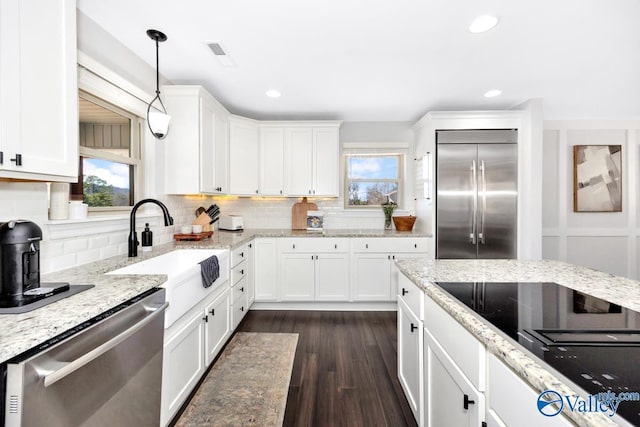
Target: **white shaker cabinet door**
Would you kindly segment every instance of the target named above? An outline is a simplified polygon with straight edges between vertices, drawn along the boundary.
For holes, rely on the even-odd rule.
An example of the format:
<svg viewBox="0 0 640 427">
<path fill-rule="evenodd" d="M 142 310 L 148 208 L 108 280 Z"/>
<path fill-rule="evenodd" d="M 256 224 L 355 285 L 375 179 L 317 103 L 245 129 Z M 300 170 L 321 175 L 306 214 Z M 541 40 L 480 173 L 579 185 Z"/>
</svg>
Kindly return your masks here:
<svg viewBox="0 0 640 427">
<path fill-rule="evenodd" d="M 284 193 L 284 176 L 285 172 L 284 163 L 284 128 L 280 127 L 274 128 L 269 127 L 260 129 L 260 179 L 259 190 L 261 195 L 282 196 Z"/>
<path fill-rule="evenodd" d="M 199 155 L 200 165 L 199 167 L 200 191 L 206 193 L 215 193 L 216 181 L 215 154 L 216 144 L 215 146 L 216 128 L 216 115 L 213 106 L 208 102 L 206 98 L 200 98 L 199 102 L 200 106 L 200 151 Z"/>
<path fill-rule="evenodd" d="M 314 298 L 314 285 L 315 281 L 314 266 L 314 255 L 307 253 L 302 254 L 294 253 L 285 253 L 280 255 L 280 281 L 281 299 L 288 301 L 312 301 Z"/>
<path fill-rule="evenodd" d="M 206 306 L 204 315 L 205 321 L 205 337 L 206 367 L 213 361 L 231 333 L 230 304 L 230 291 L 228 288 L 213 301 Z"/>
<path fill-rule="evenodd" d="M 229 165 L 230 193 L 236 195 L 258 195 L 259 191 L 258 175 L 259 159 L 259 150 L 258 127 L 256 124 L 248 120 L 238 120 L 232 119 L 230 122 L 230 155 Z"/>
<path fill-rule="evenodd" d="M 313 128 L 314 152 L 314 187 L 312 191 L 315 196 L 338 196 L 339 192 L 339 130 L 336 128 Z"/>
<path fill-rule="evenodd" d="M 398 349 L 398 375 L 399 379 L 415 418 L 419 425 L 421 423 L 421 412 L 422 398 L 421 394 L 422 386 L 422 353 L 423 339 L 422 324 L 403 301 L 399 299 L 398 304 L 398 321 L 397 325 Z"/>
<path fill-rule="evenodd" d="M 311 128 L 287 128 L 285 131 L 285 152 L 287 153 L 285 167 L 287 174 L 287 183 L 286 193 L 290 196 L 307 196 L 312 195 L 313 187 L 313 136 Z"/>
<path fill-rule="evenodd" d="M 316 288 L 316 301 L 349 301 L 349 254 L 332 254 L 322 253 L 316 255 L 315 264 Z"/>
<path fill-rule="evenodd" d="M 397 297 L 391 295 L 391 264 L 390 255 L 386 254 L 381 254 L 355 253 L 353 256 L 354 279 L 353 286 L 353 299 L 357 301 L 391 301 Z"/>
<path fill-rule="evenodd" d="M 255 277 L 255 301 L 277 301 L 277 239 L 273 238 L 260 238 L 253 241 L 255 259 L 254 265 L 255 269 L 254 279 Z"/>
<path fill-rule="evenodd" d="M 34 179 L 47 179 L 38 175 L 49 175 L 53 181 L 76 182 L 78 174 L 78 112 L 76 26 L 76 2 L 72 0 L 3 0 L 0 4 L 0 115 L 0 177 Z"/>
<path fill-rule="evenodd" d="M 206 368 L 203 355 L 204 347 L 204 324 L 202 312 L 196 312 L 186 323 L 183 328 L 168 339 L 165 338 L 163 357 L 161 418 L 161 425 L 166 425 L 176 413 L 198 382 Z"/>
<path fill-rule="evenodd" d="M 485 411 L 484 394 L 478 391 L 427 330 L 424 330 L 424 424 L 431 426 L 447 426 L 474 427 L 479 426 L 484 419 Z"/>
</svg>

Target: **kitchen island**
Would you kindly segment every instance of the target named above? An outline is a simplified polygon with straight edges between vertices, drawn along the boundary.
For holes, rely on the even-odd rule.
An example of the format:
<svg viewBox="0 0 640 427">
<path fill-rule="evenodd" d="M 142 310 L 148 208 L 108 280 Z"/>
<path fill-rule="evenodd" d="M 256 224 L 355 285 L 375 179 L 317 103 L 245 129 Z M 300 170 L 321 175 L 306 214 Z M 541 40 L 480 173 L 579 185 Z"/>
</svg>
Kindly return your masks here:
<svg viewBox="0 0 640 427">
<path fill-rule="evenodd" d="M 527 383 L 537 393 L 552 389 L 564 396 L 587 395 L 584 391 L 550 366 L 529 352 L 506 334 L 488 322 L 435 283 L 440 282 L 474 282 L 478 283 L 507 282 L 554 282 L 567 288 L 587 294 L 635 311 L 640 311 L 640 283 L 635 281 L 586 268 L 550 260 L 535 261 L 503 260 L 400 260 L 395 263 L 402 273 L 425 294 L 424 319 L 425 330 L 429 328 L 426 302 L 434 303 L 466 330 L 485 348 L 488 354 L 494 356 Z M 584 413 L 572 412 L 565 406 L 563 414 L 577 425 L 594 426 L 617 425 L 608 416 L 601 413 Z M 488 395 L 492 396 L 490 387 L 481 381 L 480 391 L 488 388 Z M 535 400 L 531 400 L 531 408 L 535 408 Z"/>
</svg>

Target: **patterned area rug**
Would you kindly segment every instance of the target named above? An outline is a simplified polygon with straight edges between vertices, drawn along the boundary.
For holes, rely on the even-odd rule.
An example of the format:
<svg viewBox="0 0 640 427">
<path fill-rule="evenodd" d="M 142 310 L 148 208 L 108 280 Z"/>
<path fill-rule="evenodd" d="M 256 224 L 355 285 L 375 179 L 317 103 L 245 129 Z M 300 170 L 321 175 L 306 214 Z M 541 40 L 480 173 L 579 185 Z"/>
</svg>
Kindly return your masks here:
<svg viewBox="0 0 640 427">
<path fill-rule="evenodd" d="M 281 426 L 283 421 L 289 385 L 298 338 L 298 334 L 238 332 L 231 340 L 178 421 L 176 425 L 180 427 L 203 426 Z"/>
</svg>

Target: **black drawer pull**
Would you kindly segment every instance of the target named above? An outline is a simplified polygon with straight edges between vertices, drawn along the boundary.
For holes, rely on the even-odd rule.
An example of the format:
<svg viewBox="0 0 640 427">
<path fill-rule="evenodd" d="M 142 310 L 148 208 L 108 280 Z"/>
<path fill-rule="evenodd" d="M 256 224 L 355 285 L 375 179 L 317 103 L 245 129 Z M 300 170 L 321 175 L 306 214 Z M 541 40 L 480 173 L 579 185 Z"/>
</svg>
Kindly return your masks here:
<svg viewBox="0 0 640 427">
<path fill-rule="evenodd" d="M 241 287 L 240 290 L 243 294 L 244 292 L 244 287 Z"/>
<path fill-rule="evenodd" d="M 15 162 L 16 166 L 21 166 L 22 164 L 22 158 L 21 154 L 17 154 L 16 153 L 15 158 L 10 159 L 10 161 Z"/>
<path fill-rule="evenodd" d="M 242 306 L 240 309 L 241 313 L 242 312 L 244 311 L 244 307 Z"/>
<path fill-rule="evenodd" d="M 241 256 L 243 259 L 244 255 L 244 252 L 241 252 L 240 254 L 240 258 Z"/>
<path fill-rule="evenodd" d="M 212 309 L 208 312 L 213 316 L 215 316 L 215 311 L 216 310 Z"/>
<path fill-rule="evenodd" d="M 244 271 L 242 268 L 240 271 L 241 276 L 242 275 L 244 275 Z"/>
<path fill-rule="evenodd" d="M 408 291 L 404 288 L 402 288 L 402 296 L 403 296 L 409 293 L 409 291 Z"/>
<path fill-rule="evenodd" d="M 208 316 L 205 315 L 202 319 L 203 321 L 208 322 Z"/>
<path fill-rule="evenodd" d="M 466 394 L 464 394 L 463 407 L 466 411 L 467 410 L 469 409 L 469 405 L 474 404 L 475 404 L 475 402 L 474 400 L 470 400 L 468 395 Z"/>
<path fill-rule="evenodd" d="M 335 249 L 339 248 L 337 246 L 337 244 L 334 245 Z"/>
<path fill-rule="evenodd" d="M 418 326 L 417 326 L 412 323 L 411 324 L 411 328 L 410 332 L 413 333 L 417 328 L 418 330 Z"/>
</svg>

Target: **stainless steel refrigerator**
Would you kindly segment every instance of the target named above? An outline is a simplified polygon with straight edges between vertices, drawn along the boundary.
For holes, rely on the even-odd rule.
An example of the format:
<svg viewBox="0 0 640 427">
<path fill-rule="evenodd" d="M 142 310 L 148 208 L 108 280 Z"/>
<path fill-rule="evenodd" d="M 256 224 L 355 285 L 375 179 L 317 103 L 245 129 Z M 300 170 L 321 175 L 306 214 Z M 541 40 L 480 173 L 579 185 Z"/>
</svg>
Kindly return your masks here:
<svg viewBox="0 0 640 427">
<path fill-rule="evenodd" d="M 515 259 L 517 255 L 517 130 L 441 130 L 436 133 L 437 151 L 436 186 L 437 190 L 436 211 L 436 259 Z"/>
</svg>

